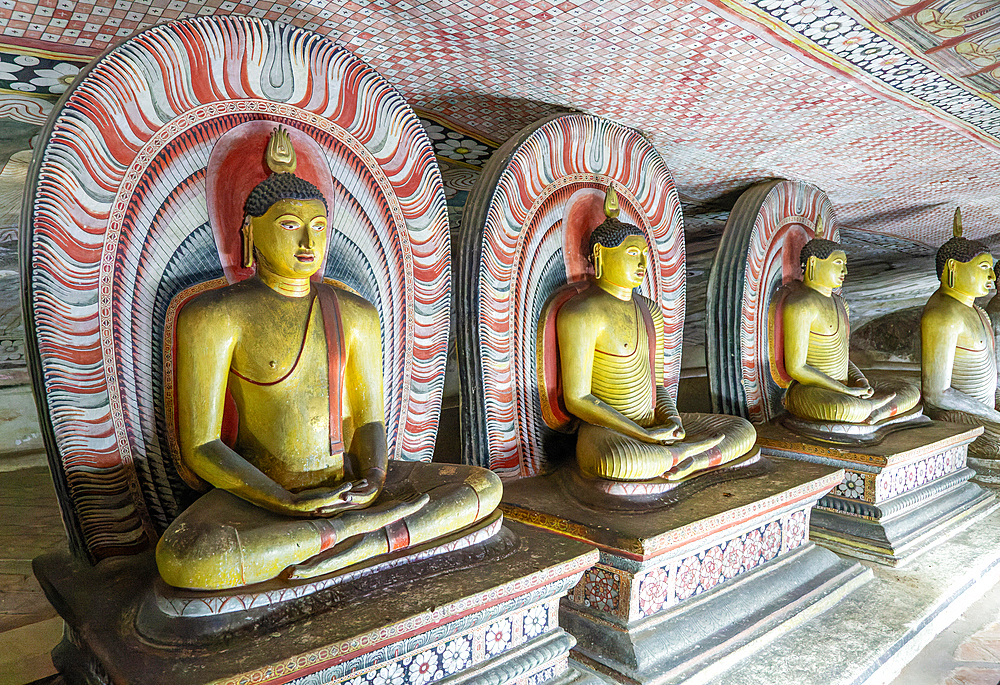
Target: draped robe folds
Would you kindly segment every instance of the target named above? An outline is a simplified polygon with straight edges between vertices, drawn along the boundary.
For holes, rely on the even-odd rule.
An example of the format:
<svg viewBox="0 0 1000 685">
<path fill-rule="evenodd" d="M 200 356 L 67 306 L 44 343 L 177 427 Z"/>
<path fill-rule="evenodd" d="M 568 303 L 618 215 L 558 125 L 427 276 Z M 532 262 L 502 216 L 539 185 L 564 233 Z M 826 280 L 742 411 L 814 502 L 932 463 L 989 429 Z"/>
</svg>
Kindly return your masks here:
<svg viewBox="0 0 1000 685">
<path fill-rule="evenodd" d="M 871 398 L 861 398 L 815 386 L 806 385 L 793 380 L 787 389 L 784 399 L 785 407 L 790 414 L 803 419 L 825 422 L 858 423 L 875 422 L 907 412 L 915 407 L 920 399 L 919 389 L 911 383 L 894 379 L 870 379 L 870 384 L 874 392 Z M 849 381 L 849 322 L 847 310 L 841 297 L 834 293 L 833 298 L 837 314 L 837 328 L 833 333 L 825 334 L 810 330 L 806 364 L 847 385 Z M 895 398 L 883 405 L 884 399 L 895 392 Z"/>
<path fill-rule="evenodd" d="M 703 453 L 706 467 L 718 466 L 748 452 L 756 442 L 756 432 L 750 423 L 741 418 L 723 415 L 686 413 L 679 415 L 686 432 L 685 440 L 670 446 L 643 442 L 604 427 L 586 423 L 580 424 L 576 454 L 578 463 L 582 471 L 589 476 L 620 481 L 641 481 L 660 477 L 679 463 L 677 445 L 719 434 L 725 435 L 722 442 Z M 634 299 L 637 309 L 637 344 L 631 354 L 620 356 L 595 349 L 591 389 L 593 395 L 642 427 L 655 427 L 656 386 L 662 382 L 662 341 L 663 321 L 662 314 L 654 302 L 636 295 Z M 654 345 L 650 354 L 650 336 Z"/>
<path fill-rule="evenodd" d="M 982 349 L 972 349 L 956 346 L 951 379 L 951 387 L 989 407 L 1000 408 L 1000 390 L 997 386 L 997 366 L 995 352 L 995 343 L 989 318 L 985 311 L 978 306 L 973 305 L 983 324 L 985 332 L 984 337 L 987 342 Z M 928 405 L 928 415 L 937 420 L 984 426 L 984 433 L 969 445 L 969 455 L 981 459 L 1000 460 L 1000 424 L 986 421 L 982 417 L 955 410 L 936 410 Z"/>
</svg>

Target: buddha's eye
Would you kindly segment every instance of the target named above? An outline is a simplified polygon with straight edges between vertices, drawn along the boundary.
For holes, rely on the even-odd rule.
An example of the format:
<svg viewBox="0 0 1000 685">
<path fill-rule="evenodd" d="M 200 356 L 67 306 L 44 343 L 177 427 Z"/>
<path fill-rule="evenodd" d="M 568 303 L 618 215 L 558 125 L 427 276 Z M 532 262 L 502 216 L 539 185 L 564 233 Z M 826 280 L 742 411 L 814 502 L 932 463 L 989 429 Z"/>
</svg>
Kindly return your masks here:
<svg viewBox="0 0 1000 685">
<path fill-rule="evenodd" d="M 311 225 L 312 229 L 316 231 L 322 231 L 326 229 L 327 225 L 325 220 L 316 220 Z"/>
</svg>

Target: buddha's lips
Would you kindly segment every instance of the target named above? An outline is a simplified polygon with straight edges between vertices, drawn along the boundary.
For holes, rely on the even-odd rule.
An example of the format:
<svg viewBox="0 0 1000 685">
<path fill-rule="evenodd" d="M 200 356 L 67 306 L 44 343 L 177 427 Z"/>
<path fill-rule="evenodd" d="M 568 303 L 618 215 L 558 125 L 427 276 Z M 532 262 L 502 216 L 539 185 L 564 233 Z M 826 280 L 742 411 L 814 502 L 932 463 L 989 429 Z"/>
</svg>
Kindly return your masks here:
<svg viewBox="0 0 1000 685">
<path fill-rule="evenodd" d="M 296 259 L 301 262 L 311 262 L 315 261 L 315 255 L 308 253 L 301 254 L 297 254 Z"/>
</svg>

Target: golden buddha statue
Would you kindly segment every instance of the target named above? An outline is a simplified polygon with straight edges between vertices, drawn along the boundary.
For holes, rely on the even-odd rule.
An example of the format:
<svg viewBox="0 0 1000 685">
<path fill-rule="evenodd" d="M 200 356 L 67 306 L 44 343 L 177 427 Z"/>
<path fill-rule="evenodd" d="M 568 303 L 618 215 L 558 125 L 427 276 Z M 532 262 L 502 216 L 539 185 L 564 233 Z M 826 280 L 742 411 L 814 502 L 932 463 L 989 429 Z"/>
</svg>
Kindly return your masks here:
<svg viewBox="0 0 1000 685">
<path fill-rule="evenodd" d="M 995 460 L 1000 458 L 1000 412 L 996 411 L 997 373 L 993 330 L 987 313 L 973 301 L 995 289 L 994 261 L 987 245 L 961 237 L 961 210 L 955 210 L 954 236 L 937 251 L 936 268 L 941 285 L 925 305 L 921 319 L 921 353 L 922 391 L 929 415 L 936 419 L 984 426 L 986 431 L 969 446 L 969 457 Z"/>
<path fill-rule="evenodd" d="M 617 481 L 637 481 L 663 478 L 676 481 L 703 470 L 725 464 L 745 455 L 755 444 L 756 432 L 750 423 L 738 417 L 688 413 L 683 420 L 663 382 L 663 317 L 657 303 L 633 292 L 643 281 L 650 249 L 640 228 L 617 220 L 617 201 L 611 188 L 604 208 L 608 218 L 591 233 L 588 252 L 595 269 L 595 280 L 564 303 L 555 315 L 563 400 L 566 411 L 580 421 L 576 450 L 577 465 L 586 476 Z"/>
<path fill-rule="evenodd" d="M 270 139 L 266 159 L 272 174 L 253 189 L 246 200 L 243 233 L 244 266 L 258 265 L 255 277 L 199 295 L 182 308 L 177 322 L 176 384 L 180 470 L 186 480 L 214 486 L 183 512 L 162 536 L 156 550 L 157 567 L 166 583 L 182 588 L 212 590 L 243 586 L 280 577 L 303 578 L 326 574 L 395 550 L 424 543 L 472 525 L 494 512 L 502 493 L 501 481 L 490 471 L 476 467 L 389 461 L 384 420 L 380 321 L 375 307 L 357 295 L 312 281 L 327 251 L 328 207 L 317 187 L 295 175 L 295 153 L 286 131 L 279 128 Z M 220 437 L 227 386 L 240 418 L 235 444 L 227 446 Z"/>
<path fill-rule="evenodd" d="M 840 244 L 824 238 L 822 216 L 817 222 L 814 238 L 801 247 L 800 258 L 803 275 L 801 283 L 792 286 L 783 301 L 781 311 L 783 358 L 786 373 L 792 379 L 784 397 L 785 408 L 794 417 L 812 422 L 874 425 L 915 409 L 920 399 L 919 390 L 911 384 L 899 381 L 870 382 L 849 358 L 850 327 L 847 307 L 842 297 L 833 290 L 841 287 L 847 274 L 847 255 Z"/>
</svg>

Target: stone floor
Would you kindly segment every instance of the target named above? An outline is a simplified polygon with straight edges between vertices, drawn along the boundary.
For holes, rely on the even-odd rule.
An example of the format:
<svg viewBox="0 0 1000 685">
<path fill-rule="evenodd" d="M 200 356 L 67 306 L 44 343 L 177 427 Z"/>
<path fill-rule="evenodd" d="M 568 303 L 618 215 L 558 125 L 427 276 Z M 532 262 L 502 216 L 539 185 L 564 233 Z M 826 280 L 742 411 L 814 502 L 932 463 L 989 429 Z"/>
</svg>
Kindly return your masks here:
<svg viewBox="0 0 1000 685">
<path fill-rule="evenodd" d="M 31 560 L 41 553 L 66 547 L 66 539 L 48 467 L 36 466 L 22 469 L 0 472 L 0 685 L 22 685 L 56 673 L 48 654 L 62 636 L 62 622 L 45 598 L 31 570 Z"/>
<path fill-rule="evenodd" d="M 959 619 L 941 633 L 914 659 L 903 670 L 890 685 L 1000 685 L 1000 585 L 996 585 L 961 615 Z"/>
</svg>

